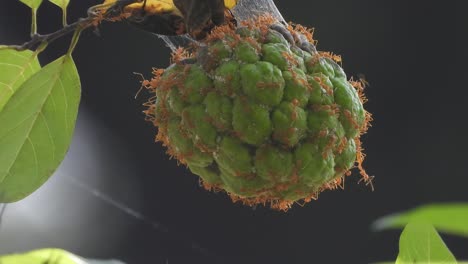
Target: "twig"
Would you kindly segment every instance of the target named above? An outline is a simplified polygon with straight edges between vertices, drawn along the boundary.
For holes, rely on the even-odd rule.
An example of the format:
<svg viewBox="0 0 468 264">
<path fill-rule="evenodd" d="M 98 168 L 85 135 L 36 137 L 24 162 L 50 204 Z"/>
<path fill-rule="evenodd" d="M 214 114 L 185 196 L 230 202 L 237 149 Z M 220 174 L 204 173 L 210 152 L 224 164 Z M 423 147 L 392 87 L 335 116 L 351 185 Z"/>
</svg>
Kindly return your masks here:
<svg viewBox="0 0 468 264">
<path fill-rule="evenodd" d="M 33 50 L 37 48 L 41 44 L 45 42 L 49 43 L 65 35 L 74 31 L 79 28 L 83 29 L 89 27 L 94 19 L 94 17 L 89 17 L 87 18 L 82 18 L 78 20 L 78 21 L 50 34 L 43 35 L 37 34 L 32 35 L 31 40 L 21 45 L 9 45 L 5 47 L 19 51 L 22 51 L 30 49 Z"/>
<path fill-rule="evenodd" d="M 77 21 L 71 24 L 65 26 L 61 29 L 49 34 L 40 35 L 36 33 L 31 36 L 31 40 L 26 42 L 21 45 L 1 45 L 0 49 L 14 49 L 18 51 L 31 50 L 36 50 L 42 44 L 46 43 L 50 43 L 55 40 L 74 31 L 79 30 L 83 30 L 91 26 L 96 24 L 97 21 L 104 20 L 112 20 L 122 16 L 122 9 L 118 7 L 114 9 L 112 5 L 103 15 L 101 9 L 106 7 L 106 5 L 97 5 L 88 9 L 88 16 L 85 18 L 81 18 Z"/>
</svg>

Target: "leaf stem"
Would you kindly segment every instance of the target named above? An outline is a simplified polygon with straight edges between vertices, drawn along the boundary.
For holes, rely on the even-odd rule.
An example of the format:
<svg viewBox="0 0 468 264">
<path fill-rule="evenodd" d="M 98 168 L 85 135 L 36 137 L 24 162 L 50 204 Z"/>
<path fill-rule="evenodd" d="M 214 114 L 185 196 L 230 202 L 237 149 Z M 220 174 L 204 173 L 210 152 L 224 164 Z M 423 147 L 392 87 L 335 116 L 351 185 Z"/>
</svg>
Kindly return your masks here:
<svg viewBox="0 0 468 264">
<path fill-rule="evenodd" d="M 68 25 L 67 18 L 67 11 L 66 7 L 62 9 L 62 21 L 63 27 L 66 27 Z"/>
<path fill-rule="evenodd" d="M 84 29 L 85 28 L 77 28 L 75 31 L 74 35 L 73 35 L 71 43 L 69 49 L 67 53 L 68 56 L 71 56 L 71 54 L 75 48 L 77 44 L 81 33 Z"/>
<path fill-rule="evenodd" d="M 32 9 L 32 14 L 31 31 L 31 37 L 34 37 L 32 36 L 37 35 L 37 8 L 32 8 L 31 11 Z"/>
</svg>

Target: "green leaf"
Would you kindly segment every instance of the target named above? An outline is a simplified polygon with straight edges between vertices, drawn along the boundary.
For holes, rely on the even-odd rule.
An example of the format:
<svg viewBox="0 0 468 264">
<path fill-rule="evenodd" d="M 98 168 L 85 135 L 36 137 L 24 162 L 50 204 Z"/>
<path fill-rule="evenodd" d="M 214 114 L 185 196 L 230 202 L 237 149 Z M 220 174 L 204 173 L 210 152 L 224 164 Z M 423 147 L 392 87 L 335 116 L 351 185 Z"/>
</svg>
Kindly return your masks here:
<svg viewBox="0 0 468 264">
<path fill-rule="evenodd" d="M 456 259 L 447 247 L 433 226 L 427 223 L 411 222 L 405 228 L 400 236 L 399 253 L 396 264 L 422 263 L 427 264 L 435 263 L 440 264 L 452 264 L 457 263 Z"/>
<path fill-rule="evenodd" d="M 20 0 L 20 1 L 28 6 L 32 9 L 36 9 L 37 10 L 42 3 L 43 0 Z"/>
<path fill-rule="evenodd" d="M 56 5 L 64 10 L 66 9 L 69 3 L 69 0 L 50 0 L 48 1 Z"/>
<path fill-rule="evenodd" d="M 372 263 L 373 264 L 395 264 L 395 261 L 388 261 L 384 262 L 380 262 Z M 458 261 L 458 264 L 468 264 L 468 261 Z"/>
<path fill-rule="evenodd" d="M 468 203 L 453 203 L 451 204 L 437 204 L 422 206 L 415 209 L 400 213 L 384 217 L 373 223 L 373 228 L 379 230 L 391 228 L 402 228 L 408 223 L 414 221 L 424 221 L 430 223 L 438 230 L 442 232 L 455 235 L 466 236 L 468 237 Z"/>
<path fill-rule="evenodd" d="M 41 249 L 19 254 L 13 254 L 0 257 L 0 264 L 42 264 L 46 263 L 61 264 L 88 264 L 80 258 L 75 255 L 64 250 L 58 249 L 48 248 L 50 249 Z"/>
<path fill-rule="evenodd" d="M 7 49 L 3 50 L 0 50 L 0 113 L 4 106 L 20 85 L 26 81 L 31 76 L 41 69 L 40 65 L 36 55 L 34 52 L 28 50 L 20 52 L 12 49 Z"/>
<path fill-rule="evenodd" d="M 382 262 L 372 263 L 373 264 L 395 264 L 395 261 L 390 261 L 386 262 Z M 458 264 L 468 264 L 468 261 L 458 261 Z"/>
<path fill-rule="evenodd" d="M 80 98 L 80 81 L 75 65 L 71 57 L 67 55 L 60 58 L 44 67 L 25 82 L 21 86 L 5 106 L 0 116 L 0 203 L 12 202 L 20 200 L 30 194 L 38 188 L 51 176 L 63 159 L 70 144 L 76 120 Z"/>
<path fill-rule="evenodd" d="M 123 262 L 115 260 L 87 260 L 77 256 L 67 251 L 61 249 L 51 248 L 45 248 L 23 253 L 0 256 L 0 264 L 43 264 L 47 263 L 54 264 L 124 264 Z"/>
</svg>

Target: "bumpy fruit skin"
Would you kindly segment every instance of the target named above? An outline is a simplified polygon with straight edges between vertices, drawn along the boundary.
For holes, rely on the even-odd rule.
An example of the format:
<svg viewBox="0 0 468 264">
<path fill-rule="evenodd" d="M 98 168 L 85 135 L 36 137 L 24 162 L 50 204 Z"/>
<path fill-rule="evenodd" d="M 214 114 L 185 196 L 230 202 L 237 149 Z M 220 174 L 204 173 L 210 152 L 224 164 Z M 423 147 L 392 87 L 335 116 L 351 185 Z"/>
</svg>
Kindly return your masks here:
<svg viewBox="0 0 468 264">
<path fill-rule="evenodd" d="M 226 26 L 215 29 L 202 45 L 195 47 L 191 56 L 184 56 L 188 52 L 181 50 L 174 55 L 174 63 L 165 70 L 156 70 L 154 78 L 145 85 L 156 93 L 155 101 L 150 101 L 147 113 L 158 128 L 157 140 L 162 142 L 168 149 L 168 153 L 201 178 L 204 186 L 209 189 L 224 190 L 235 200 L 240 200 L 249 205 L 269 203 L 272 208 L 287 210 L 294 202 L 314 200 L 321 191 L 342 186 L 344 177 L 357 164 L 365 181 L 370 180 L 361 165 L 363 159 L 359 138 L 367 129 L 370 116 L 363 108 L 364 99 L 361 82 L 348 81 L 344 72 L 329 53 L 317 52 L 310 31 L 300 26 L 283 26 L 269 17 L 261 17 L 235 28 Z"/>
</svg>

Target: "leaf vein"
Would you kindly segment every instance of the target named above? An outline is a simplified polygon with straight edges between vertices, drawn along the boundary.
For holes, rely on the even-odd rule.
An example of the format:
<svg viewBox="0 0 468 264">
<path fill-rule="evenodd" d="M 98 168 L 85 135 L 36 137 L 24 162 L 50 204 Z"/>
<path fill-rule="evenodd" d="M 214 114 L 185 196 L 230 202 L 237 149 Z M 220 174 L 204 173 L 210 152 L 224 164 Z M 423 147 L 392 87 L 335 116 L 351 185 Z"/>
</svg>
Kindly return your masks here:
<svg viewBox="0 0 468 264">
<path fill-rule="evenodd" d="M 34 145 L 29 136 L 28 135 L 27 140 L 31 145 L 33 152 L 34 159 L 35 163 L 36 177 L 35 177 L 37 180 L 39 173 L 39 166 L 37 157 L 37 153 Z"/>
<path fill-rule="evenodd" d="M 55 148 L 56 150 L 55 142 L 50 129 L 47 118 L 46 117 L 43 113 L 43 111 L 40 111 L 40 115 L 41 114 L 48 132 L 49 137 L 51 141 L 53 150 L 52 153 L 52 159 L 54 163 L 55 161 Z"/>
</svg>

